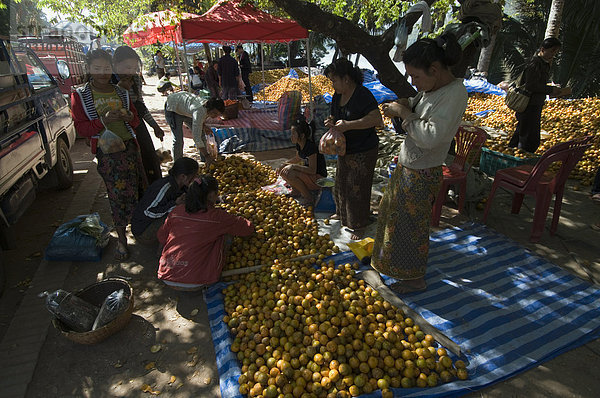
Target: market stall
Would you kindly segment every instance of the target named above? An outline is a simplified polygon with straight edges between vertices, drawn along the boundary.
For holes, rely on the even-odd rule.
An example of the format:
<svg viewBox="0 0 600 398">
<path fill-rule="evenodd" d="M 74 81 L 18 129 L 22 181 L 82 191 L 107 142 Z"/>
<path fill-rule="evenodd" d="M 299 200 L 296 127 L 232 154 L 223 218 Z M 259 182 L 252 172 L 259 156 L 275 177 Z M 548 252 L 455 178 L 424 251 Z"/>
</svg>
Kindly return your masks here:
<svg viewBox="0 0 600 398">
<path fill-rule="evenodd" d="M 220 1 L 200 17 L 181 21 L 181 32 L 185 47 L 189 43 L 220 43 L 224 44 L 239 43 L 284 43 L 297 40 L 305 40 L 309 49 L 309 35 L 307 30 L 294 21 L 276 17 L 260 10 L 249 4 L 244 4 L 238 0 L 231 1 Z M 277 141 L 276 148 L 292 146 L 289 140 L 289 130 L 272 125 L 266 130 L 261 128 L 258 114 L 249 114 L 236 125 L 228 127 L 227 131 L 213 126 L 213 131 L 217 132 L 217 137 L 227 138 L 237 140 L 238 144 L 244 146 L 246 140 L 251 137 L 268 137 L 269 143 L 252 147 L 261 150 L 273 149 L 272 142 Z M 264 77 L 264 53 L 261 53 L 261 62 Z M 265 118 L 271 119 L 271 115 L 266 115 Z M 230 151 L 236 150 L 228 147 Z M 241 146 L 235 145 L 240 150 Z"/>
<path fill-rule="evenodd" d="M 179 73 L 180 84 L 183 85 L 182 76 L 177 45 L 182 43 L 182 39 L 180 25 L 180 21 L 186 18 L 195 18 L 199 15 L 184 12 L 178 13 L 169 10 L 165 10 L 142 15 L 135 19 L 123 34 L 123 38 L 126 44 L 134 48 L 159 43 L 170 43 L 173 47 L 176 55 L 177 65 Z"/>
</svg>

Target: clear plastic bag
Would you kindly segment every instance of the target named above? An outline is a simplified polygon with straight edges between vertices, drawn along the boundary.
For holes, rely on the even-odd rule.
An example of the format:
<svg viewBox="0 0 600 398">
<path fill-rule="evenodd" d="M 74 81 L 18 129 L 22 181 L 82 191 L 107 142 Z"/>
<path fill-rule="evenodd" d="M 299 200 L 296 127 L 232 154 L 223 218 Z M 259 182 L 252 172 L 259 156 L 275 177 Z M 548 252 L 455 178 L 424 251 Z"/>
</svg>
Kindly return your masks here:
<svg viewBox="0 0 600 398">
<path fill-rule="evenodd" d="M 206 136 L 206 148 L 208 153 L 211 157 L 213 159 L 217 159 L 218 155 L 218 147 L 215 138 L 213 134 L 209 134 L 207 135 Z"/>
<path fill-rule="evenodd" d="M 97 318 L 99 311 L 98 307 L 80 298 L 69 292 L 60 289 L 51 293 L 47 292 L 40 293 L 40 297 L 45 297 L 47 309 L 68 328 L 76 332 L 86 332 L 91 330 L 95 320 Z"/>
<path fill-rule="evenodd" d="M 345 155 L 346 149 L 346 142 L 344 134 L 340 132 L 334 128 L 330 128 L 321 138 L 319 145 L 319 152 L 323 154 L 330 155 L 338 155 L 342 156 Z"/>
<path fill-rule="evenodd" d="M 98 141 L 98 146 L 104 154 L 110 154 L 123 151 L 127 148 L 126 147 L 124 141 L 117 134 L 106 128 L 99 138 Z"/>
<path fill-rule="evenodd" d="M 92 326 L 92 330 L 95 330 L 104 326 L 111 322 L 126 309 L 129 303 L 129 299 L 124 292 L 124 288 L 109 294 L 104 301 Z"/>
</svg>

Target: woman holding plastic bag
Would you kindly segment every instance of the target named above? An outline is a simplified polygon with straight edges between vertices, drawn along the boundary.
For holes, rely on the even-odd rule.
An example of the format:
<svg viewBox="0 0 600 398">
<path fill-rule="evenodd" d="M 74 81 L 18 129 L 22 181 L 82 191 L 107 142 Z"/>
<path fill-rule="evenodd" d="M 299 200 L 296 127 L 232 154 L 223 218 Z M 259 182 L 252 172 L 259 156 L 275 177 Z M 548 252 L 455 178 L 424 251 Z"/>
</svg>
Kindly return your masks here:
<svg viewBox="0 0 600 398">
<path fill-rule="evenodd" d="M 128 256 L 126 229 L 140 194 L 144 192 L 147 182 L 134 129 L 140 124 L 136 109 L 130 100 L 128 92 L 110 83 L 112 72 L 112 57 L 105 50 L 94 50 L 87 53 L 86 60 L 88 71 L 88 82 L 72 94 L 72 115 L 77 133 L 91 139 L 92 153 L 96 154 L 98 164 L 97 169 L 105 183 L 118 240 L 115 256 L 116 260 L 125 260 Z"/>
<path fill-rule="evenodd" d="M 371 188 L 378 151 L 378 138 L 374 127 L 383 125 L 377 102 L 372 93 L 362 85 L 363 79 L 362 72 L 349 61 L 342 58 L 336 60 L 325 69 L 325 74 L 332 82 L 335 92 L 331 105 L 331 115 L 325 122 L 325 126 L 333 130 L 325 134 L 330 134 L 339 154 L 337 163 L 336 182 L 334 193 L 336 205 L 336 213 L 331 219 L 338 219 L 352 231 L 352 239 L 361 239 L 365 229 L 370 222 L 370 210 Z M 342 143 L 345 139 L 345 151 Z"/>
<path fill-rule="evenodd" d="M 140 58 L 134 49 L 128 46 L 119 46 L 114 53 L 114 64 L 115 74 L 112 82 L 129 92 L 130 98 L 138 113 L 141 120 L 138 126 L 135 130 L 137 139 L 142 157 L 142 161 L 149 184 L 151 184 L 155 181 L 162 178 L 162 173 L 159 159 L 156 153 L 154 145 L 146 124 L 147 124 L 153 129 L 154 135 L 162 141 L 164 136 L 164 132 L 153 117 L 144 102 L 142 94 L 142 83 L 139 72 L 142 63 Z"/>
<path fill-rule="evenodd" d="M 389 117 L 399 117 L 406 135 L 398 156 L 398 165 L 393 173 L 380 204 L 377 230 L 371 262 L 372 268 L 399 281 L 390 286 L 396 293 L 403 294 L 426 289 L 425 274 L 428 256 L 429 238 L 429 228 L 433 203 L 442 183 L 442 165 L 456 133 L 467 105 L 467 93 L 462 79 L 456 79 L 448 68 L 460 60 L 462 51 L 454 35 L 446 34 L 434 39 L 419 39 L 404 52 L 403 59 L 406 70 L 418 92 L 415 97 L 399 100 L 384 107 L 384 114 Z"/>
</svg>

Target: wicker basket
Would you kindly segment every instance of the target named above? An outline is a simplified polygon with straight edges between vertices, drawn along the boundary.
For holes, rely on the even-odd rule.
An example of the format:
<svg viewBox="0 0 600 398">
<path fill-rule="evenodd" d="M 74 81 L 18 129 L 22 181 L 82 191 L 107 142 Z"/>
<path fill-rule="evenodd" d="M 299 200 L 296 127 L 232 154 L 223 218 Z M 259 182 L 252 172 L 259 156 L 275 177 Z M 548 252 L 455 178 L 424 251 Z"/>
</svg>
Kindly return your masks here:
<svg viewBox="0 0 600 398">
<path fill-rule="evenodd" d="M 129 304 L 125 311 L 118 315 L 117 318 L 100 328 L 92 331 L 80 333 L 69 330 L 59 319 L 53 319 L 54 326 L 68 339 L 80 344 L 97 344 L 125 327 L 129 321 L 133 312 L 134 302 L 133 290 L 131 286 L 127 281 L 117 278 L 109 278 L 91 285 L 74 294 L 84 300 L 99 307 L 102 305 L 107 296 L 116 290 L 124 289 L 129 298 Z"/>
</svg>

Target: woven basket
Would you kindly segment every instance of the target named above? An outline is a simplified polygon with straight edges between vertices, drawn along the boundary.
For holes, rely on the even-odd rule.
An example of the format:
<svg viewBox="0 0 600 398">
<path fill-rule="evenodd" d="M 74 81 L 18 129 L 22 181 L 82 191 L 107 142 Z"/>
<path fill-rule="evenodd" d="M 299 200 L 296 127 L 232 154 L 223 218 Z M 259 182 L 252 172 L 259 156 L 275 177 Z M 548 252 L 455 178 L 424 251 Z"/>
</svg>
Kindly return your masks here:
<svg viewBox="0 0 600 398">
<path fill-rule="evenodd" d="M 237 100 L 236 102 L 229 105 L 226 105 L 223 114 L 223 119 L 226 120 L 235 119 L 238 117 L 240 104 Z"/>
<path fill-rule="evenodd" d="M 95 344 L 100 342 L 122 329 L 126 326 L 130 319 L 133 311 L 134 303 L 133 289 L 127 281 L 117 278 L 109 278 L 91 285 L 74 294 L 84 300 L 99 307 L 102 305 L 107 296 L 116 290 L 124 289 L 125 293 L 129 298 L 129 304 L 125 311 L 118 315 L 114 320 L 100 328 L 92 331 L 80 333 L 69 330 L 59 319 L 53 319 L 53 325 L 68 339 L 80 344 Z"/>
</svg>

